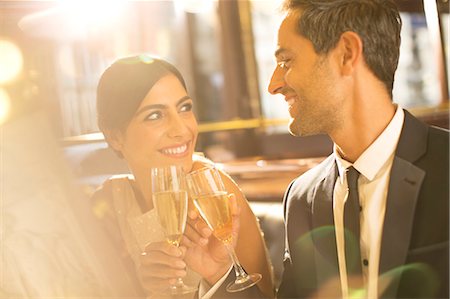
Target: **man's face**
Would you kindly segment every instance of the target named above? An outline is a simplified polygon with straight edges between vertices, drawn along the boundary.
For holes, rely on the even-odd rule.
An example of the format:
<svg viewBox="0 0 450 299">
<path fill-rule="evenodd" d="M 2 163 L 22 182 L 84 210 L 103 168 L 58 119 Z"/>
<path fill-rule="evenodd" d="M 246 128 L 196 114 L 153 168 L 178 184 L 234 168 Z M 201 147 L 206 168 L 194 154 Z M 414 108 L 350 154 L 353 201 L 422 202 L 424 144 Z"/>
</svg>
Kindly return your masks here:
<svg viewBox="0 0 450 299">
<path fill-rule="evenodd" d="M 291 13 L 286 16 L 279 29 L 277 49 L 275 53 L 277 64 L 272 76 L 268 89 L 271 94 L 283 94 L 288 105 L 291 118 L 289 129 L 292 134 L 298 136 L 304 136 L 324 133 L 328 134 L 340 123 L 339 111 L 340 101 L 338 96 L 339 86 L 337 80 L 337 69 L 333 67 L 328 55 L 318 55 L 315 51 L 312 43 L 297 32 L 296 27 L 299 13 Z"/>
</svg>

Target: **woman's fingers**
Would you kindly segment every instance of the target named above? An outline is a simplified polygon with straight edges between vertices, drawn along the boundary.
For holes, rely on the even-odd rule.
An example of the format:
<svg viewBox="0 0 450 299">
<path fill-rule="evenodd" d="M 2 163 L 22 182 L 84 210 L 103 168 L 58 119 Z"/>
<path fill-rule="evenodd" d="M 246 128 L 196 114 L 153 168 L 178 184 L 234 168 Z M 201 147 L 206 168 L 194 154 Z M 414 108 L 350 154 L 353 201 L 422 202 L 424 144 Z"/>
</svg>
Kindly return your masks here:
<svg viewBox="0 0 450 299">
<path fill-rule="evenodd" d="M 185 251 L 177 247 L 166 242 L 156 242 L 148 245 L 145 250 L 140 257 L 140 262 L 142 266 L 146 267 L 153 268 L 157 266 L 164 266 L 173 268 L 178 269 L 184 269 L 186 266 L 185 262 L 182 260 L 184 256 Z"/>
<path fill-rule="evenodd" d="M 162 252 L 158 251 L 150 251 L 140 257 L 141 265 L 145 266 L 156 265 L 162 265 L 171 267 L 176 268 L 183 269 L 187 266 L 186 265 L 182 259 L 181 255 L 178 257 L 170 256 Z"/>
<path fill-rule="evenodd" d="M 149 278 L 141 278 L 142 284 L 144 288 L 152 293 L 163 293 L 167 291 L 172 284 L 173 286 L 176 282 L 176 278 L 169 279 Z M 152 298 L 158 298 L 156 297 L 149 297 Z"/>
<path fill-rule="evenodd" d="M 159 251 L 171 256 L 175 256 L 178 257 L 182 256 L 182 251 L 176 246 L 164 241 L 160 242 L 154 242 L 147 245 L 143 254 L 145 257 L 145 254 L 151 252 L 155 251 Z"/>
<path fill-rule="evenodd" d="M 186 250 L 185 248 L 179 248 L 166 242 L 156 242 L 148 245 L 143 253 L 141 254 L 140 259 L 139 275 L 145 289 L 154 292 L 163 291 L 175 283 L 177 278 L 186 276 L 186 264 L 183 260 Z"/>
<path fill-rule="evenodd" d="M 141 265 L 140 270 L 141 277 L 147 279 L 168 279 L 186 276 L 186 272 L 185 267 L 176 269 L 163 264 L 152 264 L 150 268 L 148 265 Z"/>
</svg>

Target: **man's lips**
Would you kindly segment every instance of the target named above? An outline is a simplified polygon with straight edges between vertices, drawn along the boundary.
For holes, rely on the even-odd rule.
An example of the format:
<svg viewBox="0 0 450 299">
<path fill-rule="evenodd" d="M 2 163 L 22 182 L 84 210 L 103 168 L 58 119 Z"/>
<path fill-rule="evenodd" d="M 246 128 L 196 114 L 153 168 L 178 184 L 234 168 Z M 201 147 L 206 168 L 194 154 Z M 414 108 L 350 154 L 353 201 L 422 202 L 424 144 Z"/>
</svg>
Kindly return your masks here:
<svg viewBox="0 0 450 299">
<path fill-rule="evenodd" d="M 296 96 L 287 96 L 286 95 L 285 100 L 289 106 L 291 106 L 296 102 L 297 98 Z"/>
<path fill-rule="evenodd" d="M 286 95 L 285 100 L 288 105 L 288 110 L 291 117 L 295 117 L 296 116 L 298 112 L 297 109 L 298 109 L 297 105 L 295 105 L 298 99 L 298 97 L 296 96 L 287 96 Z"/>
</svg>

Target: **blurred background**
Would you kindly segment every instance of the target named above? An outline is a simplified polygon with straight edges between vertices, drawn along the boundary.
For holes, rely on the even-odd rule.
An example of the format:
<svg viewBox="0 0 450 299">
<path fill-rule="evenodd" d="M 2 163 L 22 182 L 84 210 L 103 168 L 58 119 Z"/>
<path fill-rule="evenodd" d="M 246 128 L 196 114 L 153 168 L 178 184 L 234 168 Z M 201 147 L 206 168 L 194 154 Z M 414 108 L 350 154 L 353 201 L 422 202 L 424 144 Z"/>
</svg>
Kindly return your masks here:
<svg viewBox="0 0 450 299">
<path fill-rule="evenodd" d="M 303 146 L 303 138 L 290 138 L 287 133 L 287 110 L 284 101 L 267 93 L 266 87 L 275 64 L 273 56 L 276 32 L 282 14 L 277 13 L 281 0 L 218 0 L 128 1 L 116 0 L 100 1 L 61 0 L 57 1 L 0 1 L 0 90 L 2 123 L 29 105 L 44 105 L 48 109 L 56 136 L 61 139 L 72 140 L 77 136 L 98 132 L 95 107 L 95 90 L 101 72 L 118 57 L 145 52 L 160 56 L 178 66 L 187 80 L 190 94 L 196 101 L 196 113 L 202 126 L 198 150 L 212 155 L 214 159 L 221 160 L 253 156 L 282 157 L 302 157 L 323 155 L 329 150 L 328 143 L 317 140 L 317 146 Z M 448 78 L 446 74 L 449 64 L 447 52 L 449 31 L 448 1 L 397 0 L 403 19 L 402 45 L 399 69 L 395 79 L 394 100 L 419 115 L 448 108 Z M 91 135 L 92 140 L 101 136 Z"/>
<path fill-rule="evenodd" d="M 274 160 L 310 158 L 326 156 L 331 150 L 331 141 L 325 136 L 294 138 L 287 132 L 288 114 L 285 101 L 265 91 L 275 64 L 273 55 L 277 28 L 282 16 L 278 9 L 282 0 L 175 0 L 171 1 L 75 0 L 53 1 L 0 1 L 0 123 L 5 123 L 37 107 L 45 110 L 56 138 L 61 141 L 70 162 L 78 171 L 86 158 L 76 154 L 83 152 L 87 154 L 106 147 L 96 123 L 95 95 L 97 82 L 102 71 L 117 58 L 138 53 L 150 53 L 168 60 L 179 68 L 187 81 L 189 92 L 196 102 L 195 108 L 200 124 L 200 134 L 197 150 L 213 160 L 226 163 L 245 160 L 268 162 Z M 448 128 L 449 82 L 448 78 L 449 0 L 397 0 L 403 22 L 401 54 L 394 87 L 394 100 L 427 122 Z M 126 167 L 120 169 L 118 161 L 102 162 L 100 157 L 93 156 L 85 163 L 95 172 L 124 172 Z M 112 157 L 105 149 L 104 156 Z"/>
<path fill-rule="evenodd" d="M 0 181 L 3 206 L 8 200 L 8 195 L 15 194 L 21 188 L 9 181 L 8 174 L 18 167 L 34 167 L 11 162 L 23 161 L 25 155 L 35 156 L 35 172 L 42 176 L 46 163 L 58 163 L 54 152 L 46 150 L 48 146 L 56 147 L 79 189 L 87 198 L 109 175 L 128 172 L 127 166 L 108 149 L 98 129 L 96 119 L 96 85 L 103 70 L 119 57 L 141 53 L 150 53 L 164 58 L 178 67 L 186 79 L 189 93 L 196 103 L 194 107 L 201 127 L 197 150 L 218 163 L 237 180 L 264 223 L 272 213 L 276 219 L 282 218 L 281 205 L 282 195 L 289 181 L 319 162 L 332 151 L 331 141 L 325 136 L 293 138 L 287 131 L 288 113 L 284 99 L 269 94 L 266 90 L 275 62 L 273 54 L 277 29 L 282 16 L 279 10 L 280 0 L 178 0 L 168 1 L 74 0 L 53 1 L 0 1 Z M 397 0 L 403 22 L 401 54 L 394 87 L 394 101 L 428 123 L 449 128 L 449 5 L 448 0 Z M 33 180 L 35 173 L 19 172 L 16 180 Z M 43 183 L 57 184 L 61 177 L 53 174 Z M 282 227 L 277 226 L 273 235 L 282 238 Z M 282 239 L 278 243 L 277 253 L 282 250 Z M 44 142 L 51 135 L 55 143 Z M 270 232 L 266 231 L 266 238 L 270 238 Z"/>
</svg>

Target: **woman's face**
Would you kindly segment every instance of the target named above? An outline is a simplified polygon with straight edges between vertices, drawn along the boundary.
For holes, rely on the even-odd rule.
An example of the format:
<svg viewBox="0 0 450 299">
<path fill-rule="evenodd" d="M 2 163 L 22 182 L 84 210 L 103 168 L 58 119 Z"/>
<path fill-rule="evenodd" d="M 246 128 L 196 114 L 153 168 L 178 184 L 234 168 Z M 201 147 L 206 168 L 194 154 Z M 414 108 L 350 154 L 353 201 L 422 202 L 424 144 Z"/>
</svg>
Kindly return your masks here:
<svg viewBox="0 0 450 299">
<path fill-rule="evenodd" d="M 196 119 L 193 113 L 193 102 L 180 82 L 174 74 L 168 74 L 160 79 L 151 89 L 141 103 L 127 127 L 125 132 L 117 134 L 113 147 L 122 153 L 136 177 L 140 174 L 146 176 L 151 167 L 156 167 L 176 164 L 181 165 L 188 172 L 192 166 L 192 156 L 196 142 L 198 132 Z"/>
</svg>

